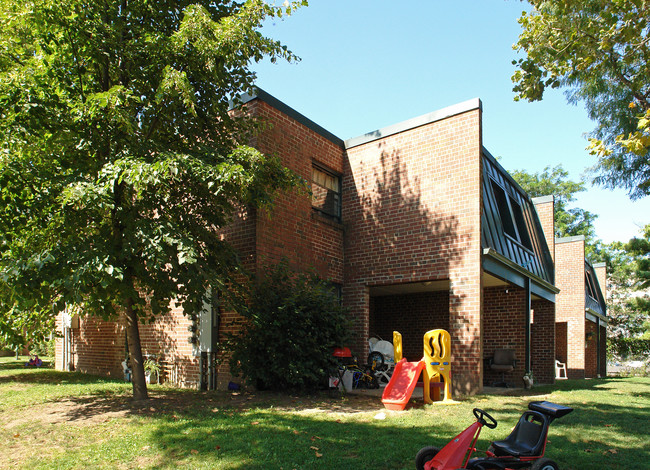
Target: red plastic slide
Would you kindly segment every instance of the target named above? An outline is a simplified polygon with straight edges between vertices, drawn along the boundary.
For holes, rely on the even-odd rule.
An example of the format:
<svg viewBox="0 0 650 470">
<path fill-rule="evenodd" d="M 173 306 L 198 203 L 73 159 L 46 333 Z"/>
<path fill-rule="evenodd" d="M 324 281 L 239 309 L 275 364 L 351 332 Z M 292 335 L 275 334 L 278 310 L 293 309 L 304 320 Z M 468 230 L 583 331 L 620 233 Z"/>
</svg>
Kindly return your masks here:
<svg viewBox="0 0 650 470">
<path fill-rule="evenodd" d="M 424 361 L 414 362 L 407 362 L 404 357 L 396 364 L 391 378 L 384 390 L 382 396 L 382 401 L 385 407 L 390 410 L 404 410 L 412 394 L 417 382 L 419 376 L 425 365 Z"/>
</svg>

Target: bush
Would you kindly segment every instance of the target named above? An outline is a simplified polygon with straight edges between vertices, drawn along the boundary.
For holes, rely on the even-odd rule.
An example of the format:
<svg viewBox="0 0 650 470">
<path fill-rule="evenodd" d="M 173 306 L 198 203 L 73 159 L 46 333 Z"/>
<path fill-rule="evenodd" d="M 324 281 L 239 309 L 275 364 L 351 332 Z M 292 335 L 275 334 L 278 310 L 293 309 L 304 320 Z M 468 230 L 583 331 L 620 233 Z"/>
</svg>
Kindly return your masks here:
<svg viewBox="0 0 650 470">
<path fill-rule="evenodd" d="M 289 389 L 307 391 L 318 389 L 326 383 L 329 372 L 335 365 L 332 354 L 334 348 L 346 344 L 349 338 L 351 322 L 332 287 L 320 280 L 314 275 L 296 274 L 289 269 L 286 262 L 282 262 L 253 282 L 246 300 L 246 306 L 238 309 L 246 320 L 244 328 L 230 342 L 232 354 L 230 364 L 234 374 L 242 373 L 247 382 L 261 389 L 285 390 Z"/>
<path fill-rule="evenodd" d="M 55 337 L 52 335 L 50 339 L 45 339 L 35 344 L 30 347 L 30 354 L 35 355 L 33 354 L 43 357 L 54 357 L 55 353 Z"/>
</svg>

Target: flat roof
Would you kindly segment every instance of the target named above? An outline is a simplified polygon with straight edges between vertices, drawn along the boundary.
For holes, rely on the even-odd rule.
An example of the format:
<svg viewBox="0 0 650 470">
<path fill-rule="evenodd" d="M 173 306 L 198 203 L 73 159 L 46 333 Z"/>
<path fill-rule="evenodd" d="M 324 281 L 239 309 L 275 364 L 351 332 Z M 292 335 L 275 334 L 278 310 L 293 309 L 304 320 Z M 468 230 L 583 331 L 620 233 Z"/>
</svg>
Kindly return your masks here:
<svg viewBox="0 0 650 470">
<path fill-rule="evenodd" d="M 259 99 L 267 103 L 330 141 L 347 149 L 402 132 L 422 126 L 476 109 L 482 109 L 482 104 L 480 98 L 475 98 L 398 123 L 346 140 L 341 139 L 313 121 L 257 86 L 254 93 L 241 95 L 241 103 L 245 104 L 255 99 Z"/>
<path fill-rule="evenodd" d="M 481 109 L 482 105 L 479 98 L 474 98 L 469 100 L 401 122 L 367 133 L 363 135 L 345 140 L 344 144 L 346 149 L 361 145 L 386 137 L 438 121 L 476 109 Z"/>
<path fill-rule="evenodd" d="M 256 87 L 255 92 L 251 94 L 245 94 L 241 96 L 241 103 L 245 104 L 255 99 L 259 99 L 267 103 L 323 137 L 342 147 L 344 146 L 344 141 L 313 121 L 260 88 Z"/>
</svg>

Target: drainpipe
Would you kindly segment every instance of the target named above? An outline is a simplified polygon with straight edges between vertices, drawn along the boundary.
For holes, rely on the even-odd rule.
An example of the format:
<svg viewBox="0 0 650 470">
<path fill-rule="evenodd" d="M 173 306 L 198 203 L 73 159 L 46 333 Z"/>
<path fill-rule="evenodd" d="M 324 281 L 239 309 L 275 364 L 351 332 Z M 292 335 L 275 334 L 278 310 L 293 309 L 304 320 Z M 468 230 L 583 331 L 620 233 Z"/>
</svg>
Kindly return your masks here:
<svg viewBox="0 0 650 470">
<path fill-rule="evenodd" d="M 531 327 L 530 323 L 531 317 L 530 313 L 531 309 L 531 293 L 530 278 L 526 277 L 524 289 L 525 289 L 525 373 L 531 372 Z"/>
<path fill-rule="evenodd" d="M 596 334 L 596 378 L 601 377 L 601 357 L 600 355 L 601 343 L 600 327 L 601 319 L 597 315 L 596 320 L 596 325 L 597 329 Z"/>
</svg>

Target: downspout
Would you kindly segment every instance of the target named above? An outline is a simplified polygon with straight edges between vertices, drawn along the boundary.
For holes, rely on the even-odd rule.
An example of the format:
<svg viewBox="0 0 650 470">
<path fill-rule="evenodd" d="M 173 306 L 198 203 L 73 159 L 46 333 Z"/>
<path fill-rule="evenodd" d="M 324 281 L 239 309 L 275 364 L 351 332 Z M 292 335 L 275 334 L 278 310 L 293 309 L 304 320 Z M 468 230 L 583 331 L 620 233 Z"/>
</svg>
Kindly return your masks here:
<svg viewBox="0 0 650 470">
<path fill-rule="evenodd" d="M 528 374 L 531 370 L 531 328 L 530 324 L 531 316 L 531 289 L 530 278 L 526 276 L 525 281 L 525 352 L 525 373 Z"/>
<path fill-rule="evenodd" d="M 600 317 L 596 317 L 596 325 L 597 329 L 596 336 L 596 376 L 597 378 L 601 377 L 601 358 L 600 354 L 601 346 L 601 336 L 600 327 L 601 321 Z"/>
</svg>

